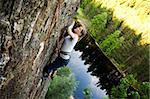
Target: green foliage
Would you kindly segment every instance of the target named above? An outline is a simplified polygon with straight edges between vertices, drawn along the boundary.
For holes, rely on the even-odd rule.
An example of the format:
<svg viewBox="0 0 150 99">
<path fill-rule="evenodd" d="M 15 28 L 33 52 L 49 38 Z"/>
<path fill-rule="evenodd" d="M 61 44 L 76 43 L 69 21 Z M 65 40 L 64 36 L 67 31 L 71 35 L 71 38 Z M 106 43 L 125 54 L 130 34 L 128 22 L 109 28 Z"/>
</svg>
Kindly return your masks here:
<svg viewBox="0 0 150 99">
<path fill-rule="evenodd" d="M 140 96 L 138 92 L 131 91 L 128 95 L 129 95 L 131 99 L 140 99 Z"/>
<path fill-rule="evenodd" d="M 85 88 L 83 91 L 84 99 L 92 99 L 91 96 L 91 92 L 89 88 Z"/>
<path fill-rule="evenodd" d="M 122 36 L 120 36 L 121 31 L 117 30 L 115 32 L 111 34 L 100 44 L 100 49 L 101 47 L 103 51 L 106 52 L 107 55 L 112 56 L 116 49 L 120 48 L 124 41 L 124 37 Z"/>
<path fill-rule="evenodd" d="M 127 75 L 127 76 L 121 79 L 119 84 L 118 85 L 113 87 L 111 90 L 111 97 L 114 98 L 118 98 L 125 99 L 129 98 L 134 99 L 140 99 L 140 98 L 144 99 L 148 99 L 149 92 L 150 88 L 150 83 L 148 82 L 144 82 L 141 84 L 138 83 L 136 79 L 135 79 L 133 75 Z M 132 89 L 131 91 L 131 87 L 133 87 L 137 86 L 140 85 L 140 87 L 137 87 L 135 91 L 135 88 L 134 90 Z"/>
<path fill-rule="evenodd" d="M 112 89 L 111 93 L 113 98 L 120 98 L 124 99 L 127 98 L 127 90 L 129 87 L 130 86 L 126 78 L 120 80 L 120 84 L 118 86 L 114 86 Z"/>
<path fill-rule="evenodd" d="M 110 98 L 106 96 L 104 97 L 102 98 L 104 99 L 108 99 Z"/>
<path fill-rule="evenodd" d="M 84 9 L 92 0 L 81 0 L 80 3 L 81 1 L 80 6 L 80 7 Z"/>
<path fill-rule="evenodd" d="M 75 90 L 77 86 L 77 83 L 74 76 L 72 74 L 71 70 L 69 68 L 65 67 L 62 68 L 58 70 L 58 74 L 54 77 L 49 86 L 48 91 L 46 95 L 46 99 L 68 99 L 72 94 L 73 96 L 73 93 Z"/>
<path fill-rule="evenodd" d="M 94 17 L 91 21 L 91 25 L 89 30 L 90 32 L 93 36 L 94 37 L 95 37 L 97 41 L 101 38 L 96 38 L 99 37 L 100 37 L 100 33 L 103 32 L 106 26 L 107 20 L 107 13 L 105 12 L 100 14 L 99 14 L 95 16 Z"/>
<path fill-rule="evenodd" d="M 126 78 L 128 81 L 128 83 L 129 81 L 131 85 L 136 85 L 138 83 L 133 74 L 129 74 L 131 75 L 127 75 Z"/>
<path fill-rule="evenodd" d="M 57 76 L 61 76 L 64 77 L 62 76 L 69 77 L 69 75 L 73 72 L 67 67 L 62 67 L 64 68 L 60 68 L 57 72 Z"/>
<path fill-rule="evenodd" d="M 101 13 L 101 9 L 100 9 L 95 5 L 92 3 L 90 3 L 89 5 L 88 3 L 88 7 L 84 10 L 86 16 L 90 19 L 91 19 L 95 16 Z"/>
<path fill-rule="evenodd" d="M 141 97 L 144 99 L 148 99 L 149 98 L 150 88 L 150 82 L 142 82 L 142 85 L 141 83 L 140 88 L 144 95 Z"/>
</svg>

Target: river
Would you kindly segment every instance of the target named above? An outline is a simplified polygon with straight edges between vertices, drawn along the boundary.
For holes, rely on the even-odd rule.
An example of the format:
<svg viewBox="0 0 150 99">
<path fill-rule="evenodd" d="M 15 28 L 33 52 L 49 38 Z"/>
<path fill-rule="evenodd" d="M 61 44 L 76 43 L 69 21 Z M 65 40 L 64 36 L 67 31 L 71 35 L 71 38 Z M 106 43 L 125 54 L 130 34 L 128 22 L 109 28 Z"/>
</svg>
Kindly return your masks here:
<svg viewBox="0 0 150 99">
<path fill-rule="evenodd" d="M 71 58 L 69 63 L 68 64 L 68 65 L 72 70 L 76 78 L 76 79 L 79 83 L 78 88 L 77 86 L 77 90 L 76 90 L 74 95 L 75 99 L 83 99 L 83 91 L 85 88 L 89 88 L 91 91 L 91 95 L 92 99 L 104 99 L 104 97 L 109 97 L 106 95 L 106 91 L 105 90 L 101 90 L 100 87 L 97 87 L 96 83 L 100 80 L 96 77 L 89 74 L 91 73 L 87 72 L 87 70 L 89 66 L 90 65 L 85 65 L 83 60 L 82 60 L 80 56 L 81 56 L 82 52 L 77 51 L 73 50 L 71 54 Z"/>
</svg>

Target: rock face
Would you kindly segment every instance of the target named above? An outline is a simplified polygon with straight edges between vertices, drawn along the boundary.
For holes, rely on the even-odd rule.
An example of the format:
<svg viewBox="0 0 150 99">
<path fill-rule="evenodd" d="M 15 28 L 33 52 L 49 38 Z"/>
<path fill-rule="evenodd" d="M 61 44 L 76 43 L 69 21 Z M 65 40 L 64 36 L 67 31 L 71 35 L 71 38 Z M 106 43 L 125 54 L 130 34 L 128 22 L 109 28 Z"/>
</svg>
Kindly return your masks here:
<svg viewBox="0 0 150 99">
<path fill-rule="evenodd" d="M 0 99 L 43 99 L 48 86 L 48 81 L 42 81 L 41 77 L 43 68 L 49 61 L 53 61 L 57 54 L 55 50 L 57 48 L 61 45 L 62 41 L 61 36 L 63 33 L 61 30 L 66 26 L 71 23 L 73 16 L 78 8 L 80 0 L 0 0 Z"/>
</svg>

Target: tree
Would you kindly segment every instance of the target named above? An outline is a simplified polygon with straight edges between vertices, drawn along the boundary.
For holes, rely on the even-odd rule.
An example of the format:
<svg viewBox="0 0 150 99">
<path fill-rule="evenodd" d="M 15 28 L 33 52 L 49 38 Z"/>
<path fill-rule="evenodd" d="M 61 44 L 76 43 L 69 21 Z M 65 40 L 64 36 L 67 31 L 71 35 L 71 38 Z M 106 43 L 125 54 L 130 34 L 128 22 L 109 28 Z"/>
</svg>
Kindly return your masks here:
<svg viewBox="0 0 150 99">
<path fill-rule="evenodd" d="M 83 91 L 84 99 L 92 99 L 91 96 L 91 90 L 89 88 L 85 88 Z"/>
<path fill-rule="evenodd" d="M 100 45 L 100 49 L 101 47 L 103 51 L 106 52 L 107 55 L 112 56 L 114 53 L 116 49 L 120 48 L 124 41 L 124 37 L 119 35 L 121 34 L 121 31 L 117 30 L 116 30 L 115 32 L 109 35 L 108 36 Z"/>
<path fill-rule="evenodd" d="M 81 2 L 80 7 L 84 9 L 85 8 L 87 4 L 88 4 L 93 0 L 81 0 Z"/>
<path fill-rule="evenodd" d="M 147 99 L 149 98 L 150 84 L 149 82 L 145 82 L 139 83 L 131 73 L 130 75 L 128 75 L 120 80 L 120 83 L 116 86 L 114 86 L 111 90 L 111 97 L 114 99 L 114 98 L 125 99 L 129 98 L 130 99 L 141 99 L 139 98 L 143 99 Z"/>
<path fill-rule="evenodd" d="M 69 68 L 65 67 L 64 67 L 60 69 L 59 69 L 56 75 L 50 83 L 47 94 L 46 95 L 46 99 L 68 99 L 72 94 L 73 96 L 73 93 L 75 90 L 77 86 L 77 81 L 76 81 L 74 76 Z"/>
<path fill-rule="evenodd" d="M 107 14 L 105 11 L 104 13 L 98 14 L 95 16 L 94 17 L 91 21 L 91 25 L 89 31 L 92 35 L 92 36 L 96 38 L 97 42 L 100 38 L 100 33 L 104 31 L 107 21 Z"/>
</svg>

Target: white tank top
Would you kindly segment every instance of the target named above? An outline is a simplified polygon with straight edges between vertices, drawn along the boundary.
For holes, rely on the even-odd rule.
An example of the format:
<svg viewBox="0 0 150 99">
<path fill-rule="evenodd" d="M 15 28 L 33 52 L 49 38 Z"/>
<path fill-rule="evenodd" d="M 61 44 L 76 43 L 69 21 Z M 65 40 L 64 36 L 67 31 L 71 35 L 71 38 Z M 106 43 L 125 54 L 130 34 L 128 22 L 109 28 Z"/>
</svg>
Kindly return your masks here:
<svg viewBox="0 0 150 99">
<path fill-rule="evenodd" d="M 66 52 L 70 52 L 71 54 L 71 52 L 75 46 L 78 41 L 78 37 L 71 38 L 71 36 L 66 36 L 64 40 L 63 44 L 61 48 L 61 51 Z M 60 56 L 64 59 L 69 59 L 70 57 L 70 55 L 65 55 L 60 53 Z"/>
</svg>

